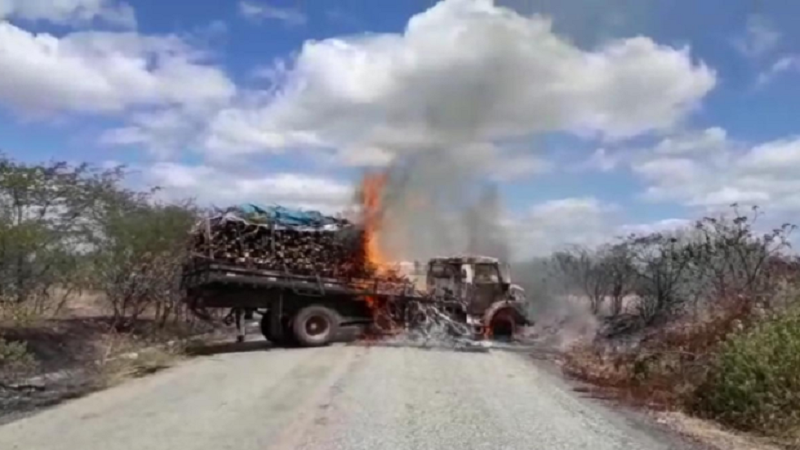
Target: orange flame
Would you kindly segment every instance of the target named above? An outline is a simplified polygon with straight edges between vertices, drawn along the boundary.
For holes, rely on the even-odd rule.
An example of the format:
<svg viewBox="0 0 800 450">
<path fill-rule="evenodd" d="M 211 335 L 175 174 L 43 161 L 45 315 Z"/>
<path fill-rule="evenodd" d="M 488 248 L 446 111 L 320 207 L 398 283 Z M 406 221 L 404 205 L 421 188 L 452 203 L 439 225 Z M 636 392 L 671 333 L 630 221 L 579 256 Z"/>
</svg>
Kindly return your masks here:
<svg viewBox="0 0 800 450">
<path fill-rule="evenodd" d="M 389 265 L 389 261 L 381 247 L 380 239 L 381 223 L 383 214 L 383 197 L 388 178 L 385 173 L 366 173 L 362 181 L 361 192 L 362 212 L 363 216 L 364 232 L 363 236 L 366 255 L 367 264 L 379 274 L 384 273 Z"/>
<path fill-rule="evenodd" d="M 365 173 L 360 187 L 363 227 L 363 240 L 367 269 L 378 275 L 384 274 L 388 265 L 388 260 L 381 248 L 380 236 L 383 207 L 383 197 L 388 177 L 385 173 Z M 377 307 L 377 299 L 367 296 L 365 299 L 370 308 L 375 311 Z"/>
</svg>

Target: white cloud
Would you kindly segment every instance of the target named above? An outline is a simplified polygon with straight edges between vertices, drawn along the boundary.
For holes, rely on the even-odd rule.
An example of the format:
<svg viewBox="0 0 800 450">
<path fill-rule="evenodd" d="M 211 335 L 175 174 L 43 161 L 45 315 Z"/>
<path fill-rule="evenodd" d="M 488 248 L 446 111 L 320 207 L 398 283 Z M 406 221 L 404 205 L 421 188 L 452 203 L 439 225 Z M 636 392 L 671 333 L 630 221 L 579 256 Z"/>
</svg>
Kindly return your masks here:
<svg viewBox="0 0 800 450">
<path fill-rule="evenodd" d="M 767 54 L 777 46 L 781 38 L 781 33 L 775 29 L 771 22 L 765 16 L 755 14 L 748 17 L 744 35 L 734 41 L 735 47 L 744 55 L 750 57 L 758 57 Z"/>
<path fill-rule="evenodd" d="M 306 15 L 297 9 L 289 8 L 281 8 L 264 3 L 259 3 L 248 1 L 240 1 L 239 6 L 240 13 L 245 17 L 252 20 L 277 20 L 291 26 L 304 25 L 307 21 Z"/>
<path fill-rule="evenodd" d="M 202 129 L 211 113 L 204 109 L 195 110 L 183 108 L 165 108 L 158 110 L 134 113 L 128 116 L 124 125 L 117 128 L 110 129 L 103 132 L 99 138 L 99 143 L 103 145 L 126 146 L 146 149 L 155 156 L 161 158 L 168 158 L 178 149 L 197 142 L 197 130 Z"/>
<path fill-rule="evenodd" d="M 204 144 L 212 157 L 228 158 L 233 156 L 251 154 L 253 148 L 262 148 L 274 153 L 279 153 L 289 146 L 317 146 L 323 144 L 315 133 L 302 130 L 287 130 L 283 132 L 261 126 L 265 119 L 263 112 L 255 109 L 245 109 L 229 108 L 218 113 L 210 124 Z"/>
<path fill-rule="evenodd" d="M 796 55 L 787 55 L 789 56 L 784 56 L 779 59 L 768 69 L 759 74 L 757 81 L 757 86 L 762 87 L 768 84 L 781 74 L 790 71 L 800 72 L 800 56 Z"/>
<path fill-rule="evenodd" d="M 360 148 L 396 154 L 423 149 L 452 148 L 551 131 L 595 133 L 610 137 L 624 137 L 671 126 L 693 110 L 717 80 L 714 71 L 690 58 L 689 49 L 659 45 L 644 37 L 613 41 L 593 52 L 584 51 L 553 33 L 549 20 L 540 16 L 526 17 L 496 6 L 489 0 L 446 0 L 411 18 L 403 34 L 377 34 L 306 42 L 286 72 L 286 79 L 272 95 L 255 105 L 233 107 L 221 112 L 211 125 L 206 141 L 208 151 L 223 156 L 313 146 L 347 149 L 347 155 L 360 154 Z"/>
<path fill-rule="evenodd" d="M 235 86 L 219 68 L 204 63 L 204 55 L 175 36 L 145 36 L 134 33 L 82 32 L 69 34 L 60 38 L 46 33 L 34 34 L 6 22 L 0 22 L 0 96 L 0 102 L 17 111 L 28 114 L 46 114 L 58 112 L 101 113 L 118 113 L 135 107 L 162 107 L 205 108 L 227 102 L 235 93 Z"/>
<path fill-rule="evenodd" d="M 717 151 L 725 148 L 728 144 L 727 133 L 724 129 L 717 127 L 711 127 L 700 132 L 688 133 L 662 139 L 656 146 L 654 150 L 656 153 L 668 155 L 677 155 L 690 154 L 700 152 L 708 152 Z"/>
<path fill-rule="evenodd" d="M 675 132 L 660 139 L 651 146 L 643 148 L 628 147 L 610 148 L 600 148 L 594 151 L 589 158 L 573 163 L 573 172 L 589 171 L 610 172 L 621 167 L 630 166 L 634 171 L 645 178 L 658 178 L 662 176 L 696 176 L 695 158 L 724 159 L 725 151 L 734 144 L 728 137 L 726 130 L 719 127 L 711 127 L 703 130 L 684 130 Z"/>
<path fill-rule="evenodd" d="M 174 199 L 193 197 L 202 202 L 219 206 L 225 206 L 247 202 L 267 204 L 277 204 L 318 210 L 329 213 L 340 212 L 352 198 L 353 192 L 352 186 L 329 178 L 295 173 L 252 174 L 227 171 L 206 165 L 185 165 L 172 162 L 161 162 L 147 168 L 144 173 L 144 181 L 148 183 L 162 188 L 162 195 Z"/>
<path fill-rule="evenodd" d="M 572 167 L 572 171 L 580 172 L 585 171 L 589 171 L 610 172 L 616 169 L 624 160 L 624 155 L 617 152 L 611 152 L 604 148 L 598 148 L 592 153 L 590 157 L 577 164 Z"/>
<path fill-rule="evenodd" d="M 101 20 L 109 24 L 132 28 L 136 27 L 136 20 L 133 8 L 129 4 L 113 0 L 0 0 L 0 20 L 7 19 L 19 19 L 31 21 L 46 21 L 63 25 L 83 25 L 95 20 Z"/>
<path fill-rule="evenodd" d="M 800 138 L 790 138 L 764 143 L 755 147 L 742 157 L 739 163 L 742 169 L 754 172 L 772 174 L 784 173 L 788 172 L 789 175 L 796 176 L 800 167 Z"/>
<path fill-rule="evenodd" d="M 800 212 L 800 204 L 796 193 L 800 191 L 800 180 L 797 169 L 800 165 L 800 138 L 792 137 L 762 143 L 748 147 L 730 141 L 725 147 L 714 152 L 699 152 L 687 154 L 682 157 L 667 157 L 653 153 L 631 163 L 632 171 L 643 180 L 647 186 L 643 198 L 658 202 L 677 202 L 688 207 L 699 207 L 709 210 L 718 210 L 734 203 L 745 205 L 756 204 L 767 210 Z"/>
<path fill-rule="evenodd" d="M 647 161 L 633 165 L 633 171 L 648 181 L 663 182 L 668 185 L 675 185 L 680 186 L 687 183 L 693 183 L 704 175 L 704 168 L 692 159 L 684 158 L 674 158 L 665 157 L 651 159 Z"/>
</svg>

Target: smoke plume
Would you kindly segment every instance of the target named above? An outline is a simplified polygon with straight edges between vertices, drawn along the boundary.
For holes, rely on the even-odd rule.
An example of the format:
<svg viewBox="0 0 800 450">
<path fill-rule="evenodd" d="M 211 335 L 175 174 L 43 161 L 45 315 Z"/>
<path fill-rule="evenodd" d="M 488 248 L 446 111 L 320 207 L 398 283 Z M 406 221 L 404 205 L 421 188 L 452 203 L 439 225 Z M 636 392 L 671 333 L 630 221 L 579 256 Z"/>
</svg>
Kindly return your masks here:
<svg viewBox="0 0 800 450">
<path fill-rule="evenodd" d="M 394 260 L 412 260 L 425 261 L 436 256 L 464 254 L 477 254 L 507 259 L 509 254 L 507 237 L 502 226 L 503 209 L 501 196 L 497 186 L 481 177 L 481 168 L 474 165 L 470 158 L 461 158 L 453 152 L 440 149 L 414 153 L 397 159 L 387 172 L 387 182 L 382 198 L 381 246 L 385 253 Z"/>
</svg>

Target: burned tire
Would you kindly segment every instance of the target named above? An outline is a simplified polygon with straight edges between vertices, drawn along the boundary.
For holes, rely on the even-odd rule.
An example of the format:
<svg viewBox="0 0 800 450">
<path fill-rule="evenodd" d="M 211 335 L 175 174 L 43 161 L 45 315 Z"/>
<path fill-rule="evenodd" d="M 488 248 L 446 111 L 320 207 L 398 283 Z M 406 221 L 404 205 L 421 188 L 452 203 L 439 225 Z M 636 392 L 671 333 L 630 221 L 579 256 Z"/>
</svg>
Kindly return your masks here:
<svg viewBox="0 0 800 450">
<path fill-rule="evenodd" d="M 311 347 L 316 346 L 323 346 L 329 344 L 334 338 L 337 333 L 340 322 L 340 317 L 336 312 L 326 307 L 317 305 L 304 308 L 297 313 L 292 321 L 292 329 L 294 337 L 301 346 Z"/>
<path fill-rule="evenodd" d="M 513 313 L 510 310 L 502 309 L 495 313 L 491 320 L 490 325 L 491 336 L 497 340 L 511 340 L 516 333 L 517 321 Z"/>
</svg>

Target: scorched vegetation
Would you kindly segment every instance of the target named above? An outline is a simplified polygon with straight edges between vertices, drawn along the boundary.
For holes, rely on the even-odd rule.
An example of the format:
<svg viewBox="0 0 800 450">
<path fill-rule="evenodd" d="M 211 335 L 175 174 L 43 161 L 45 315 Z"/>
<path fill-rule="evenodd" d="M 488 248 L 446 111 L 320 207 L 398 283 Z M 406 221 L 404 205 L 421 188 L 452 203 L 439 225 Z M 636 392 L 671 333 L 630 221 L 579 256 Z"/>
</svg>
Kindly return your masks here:
<svg viewBox="0 0 800 450">
<path fill-rule="evenodd" d="M 797 317 L 800 263 L 790 250 L 789 237 L 795 226 L 787 224 L 767 231 L 759 227 L 760 210 L 755 207 L 745 213 L 734 204 L 730 213 L 715 217 L 706 217 L 685 228 L 671 232 L 629 236 L 596 249 L 570 248 L 537 263 L 537 269 L 554 276 L 538 286 L 546 295 L 585 303 L 593 322 L 593 339 L 570 346 L 564 357 L 564 370 L 629 400 L 663 408 L 680 408 L 746 430 L 790 436 L 800 425 L 798 413 L 800 334 Z M 540 293 L 538 308 L 548 302 Z"/>
</svg>

